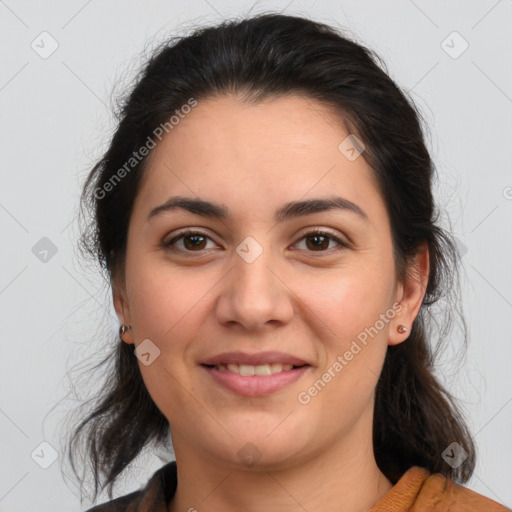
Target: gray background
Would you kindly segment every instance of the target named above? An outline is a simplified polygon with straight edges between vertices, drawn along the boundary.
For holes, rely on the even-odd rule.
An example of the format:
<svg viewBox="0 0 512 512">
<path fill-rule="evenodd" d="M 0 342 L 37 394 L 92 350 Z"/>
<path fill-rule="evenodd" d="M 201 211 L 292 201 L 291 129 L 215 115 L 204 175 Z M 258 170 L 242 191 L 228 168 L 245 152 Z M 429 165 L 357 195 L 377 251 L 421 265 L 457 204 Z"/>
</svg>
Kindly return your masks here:
<svg viewBox="0 0 512 512">
<path fill-rule="evenodd" d="M 467 358 L 461 360 L 455 348 L 445 351 L 437 369 L 441 379 L 462 402 L 478 447 L 478 464 L 473 478 L 465 485 L 512 508 L 511 468 L 512 452 L 512 378 L 510 368 L 512 353 L 512 175 L 511 171 L 512 111 L 512 1 L 335 1 L 250 2 L 191 0 L 186 2 L 77 0 L 57 2 L 0 0 L 0 80 L 2 185 L 0 189 L 0 223 L 3 241 L 0 256 L 0 324 L 2 345 L 0 364 L 0 512 L 85 510 L 87 502 L 81 506 L 61 447 L 67 414 L 98 384 L 78 376 L 91 356 L 100 359 L 105 349 L 105 326 L 114 333 L 119 325 L 111 307 L 109 291 L 92 266 L 81 266 L 76 250 L 78 194 L 85 175 L 105 147 L 114 126 L 110 107 L 113 84 L 121 92 L 139 65 L 142 49 L 169 34 L 243 13 L 282 10 L 339 25 L 359 41 L 376 50 L 384 59 L 394 80 L 411 94 L 424 114 L 431 131 L 428 142 L 440 176 L 436 188 L 438 200 L 458 239 L 463 256 L 463 299 L 471 337 Z M 118 490 L 118 495 L 136 489 L 172 455 L 148 452 L 138 459 Z M 49 56 L 53 44 L 59 47 Z"/>
</svg>

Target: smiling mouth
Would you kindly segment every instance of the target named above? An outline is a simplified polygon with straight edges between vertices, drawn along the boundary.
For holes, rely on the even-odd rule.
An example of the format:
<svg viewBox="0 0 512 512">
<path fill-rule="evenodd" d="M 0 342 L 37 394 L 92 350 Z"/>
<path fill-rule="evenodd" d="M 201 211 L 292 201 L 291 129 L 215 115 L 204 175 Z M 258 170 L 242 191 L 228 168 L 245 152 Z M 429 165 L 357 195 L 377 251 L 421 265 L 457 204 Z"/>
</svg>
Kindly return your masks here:
<svg viewBox="0 0 512 512">
<path fill-rule="evenodd" d="M 266 376 L 289 371 L 310 365 L 295 366 L 290 364 L 273 363 L 269 363 L 257 365 L 247 365 L 243 364 L 229 363 L 230 364 L 206 365 L 202 365 L 208 368 L 212 368 L 224 372 L 228 372 L 245 376 Z"/>
</svg>

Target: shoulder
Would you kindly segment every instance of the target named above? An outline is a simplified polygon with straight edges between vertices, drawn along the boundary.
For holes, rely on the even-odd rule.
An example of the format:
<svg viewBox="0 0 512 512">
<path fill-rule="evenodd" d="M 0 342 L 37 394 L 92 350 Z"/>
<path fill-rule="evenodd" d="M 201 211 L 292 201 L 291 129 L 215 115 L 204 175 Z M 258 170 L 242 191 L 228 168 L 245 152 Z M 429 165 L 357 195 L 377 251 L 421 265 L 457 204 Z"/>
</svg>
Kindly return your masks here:
<svg viewBox="0 0 512 512">
<path fill-rule="evenodd" d="M 95 506 L 85 512 L 122 512 L 135 511 L 139 510 L 139 506 L 143 501 L 146 508 L 149 505 L 151 510 L 159 510 L 168 503 L 174 495 L 177 485 L 177 473 L 176 462 L 172 461 L 159 469 L 153 474 L 145 486 L 141 489 L 101 504 Z"/>
<path fill-rule="evenodd" d="M 143 491 L 139 490 L 104 503 L 93 507 L 87 510 L 86 512 L 125 512 L 130 505 L 135 502 L 138 501 Z"/>
<path fill-rule="evenodd" d="M 393 487 L 369 512 L 406 512 L 410 511 L 419 512 L 427 511 L 434 512 L 512 512 L 509 508 L 493 500 L 455 482 L 440 473 L 431 474 L 428 470 L 419 466 L 415 466 L 408 469 Z"/>
<path fill-rule="evenodd" d="M 423 505 L 427 506 L 431 506 L 434 511 L 439 509 L 435 507 L 443 506 L 439 510 L 446 510 L 474 512 L 510 512 L 510 509 L 490 498 L 474 491 L 469 488 L 456 483 L 442 475 L 438 473 L 430 475 L 424 483 L 420 491 L 417 501 Z"/>
</svg>

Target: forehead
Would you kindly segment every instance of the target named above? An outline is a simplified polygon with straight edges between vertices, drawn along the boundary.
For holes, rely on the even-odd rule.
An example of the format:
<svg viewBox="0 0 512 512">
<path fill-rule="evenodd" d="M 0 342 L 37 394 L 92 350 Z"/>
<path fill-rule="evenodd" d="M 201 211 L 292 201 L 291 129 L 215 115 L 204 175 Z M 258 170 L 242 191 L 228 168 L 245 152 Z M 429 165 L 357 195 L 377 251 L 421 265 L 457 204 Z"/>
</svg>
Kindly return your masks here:
<svg viewBox="0 0 512 512">
<path fill-rule="evenodd" d="M 139 209 L 149 210 L 172 195 L 198 196 L 202 198 L 229 203 L 235 209 L 250 205 L 265 207 L 288 200 L 296 200 L 308 194 L 315 196 L 337 193 L 352 201 L 366 204 L 378 201 L 376 214 L 382 214 L 383 204 L 378 192 L 374 173 L 362 155 L 354 160 L 349 160 L 340 147 L 350 134 L 344 125 L 343 120 L 325 105 L 312 99 L 298 96 L 284 96 L 263 101 L 257 104 L 249 104 L 234 96 L 220 96 L 201 101 L 166 134 L 149 156 L 136 203 Z"/>
<path fill-rule="evenodd" d="M 175 125 L 149 157 L 152 162 L 166 157 L 165 153 L 173 152 L 177 162 L 192 158 L 206 159 L 214 164 L 220 159 L 225 167 L 231 161 L 247 160 L 251 159 L 255 164 L 266 161 L 270 164 L 281 156 L 292 156 L 303 157 L 309 154 L 318 161 L 318 152 L 325 152 L 325 159 L 338 152 L 338 145 L 348 134 L 342 120 L 324 105 L 314 100 L 294 95 L 267 99 L 256 104 L 248 103 L 233 95 L 223 95 L 200 100 L 197 105 Z"/>
</svg>

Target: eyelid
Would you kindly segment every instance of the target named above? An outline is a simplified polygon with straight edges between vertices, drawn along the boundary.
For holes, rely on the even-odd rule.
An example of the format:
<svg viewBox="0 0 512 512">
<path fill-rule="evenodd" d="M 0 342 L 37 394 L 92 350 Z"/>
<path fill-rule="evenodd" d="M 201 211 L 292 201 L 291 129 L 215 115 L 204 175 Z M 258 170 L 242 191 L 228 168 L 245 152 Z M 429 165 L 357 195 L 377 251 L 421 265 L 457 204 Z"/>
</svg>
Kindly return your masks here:
<svg viewBox="0 0 512 512">
<path fill-rule="evenodd" d="M 218 245 L 210 234 L 200 228 L 185 228 L 176 233 L 167 241 L 164 237 L 163 246 L 169 249 L 172 249 L 171 243 L 179 240 L 187 236 L 192 235 L 198 235 L 202 236 L 211 240 Z M 183 251 L 178 249 L 177 251 L 184 252 L 189 252 L 189 253 L 205 251 L 204 249 L 200 251 Z"/>
<path fill-rule="evenodd" d="M 342 249 L 349 249 L 353 247 L 351 241 L 347 241 L 327 228 L 313 227 L 307 227 L 301 232 L 294 244 L 295 245 L 307 237 L 317 235 L 325 235 L 338 244 L 338 246 L 330 249 L 317 251 L 304 251 L 319 256 L 330 254 L 334 251 Z M 204 254 L 212 249 L 201 249 L 197 251 L 177 249 L 171 245 L 184 237 L 191 235 L 198 235 L 208 239 L 219 245 L 208 233 L 201 228 L 185 228 L 173 235 L 171 239 L 163 242 L 163 246 L 167 249 L 184 254 Z"/>
<path fill-rule="evenodd" d="M 307 236 L 318 235 L 326 235 L 328 236 L 342 246 L 348 248 L 352 246 L 350 239 L 345 235 L 341 235 L 332 231 L 328 228 L 313 227 L 311 228 L 307 228 L 299 235 L 298 242 Z"/>
</svg>

